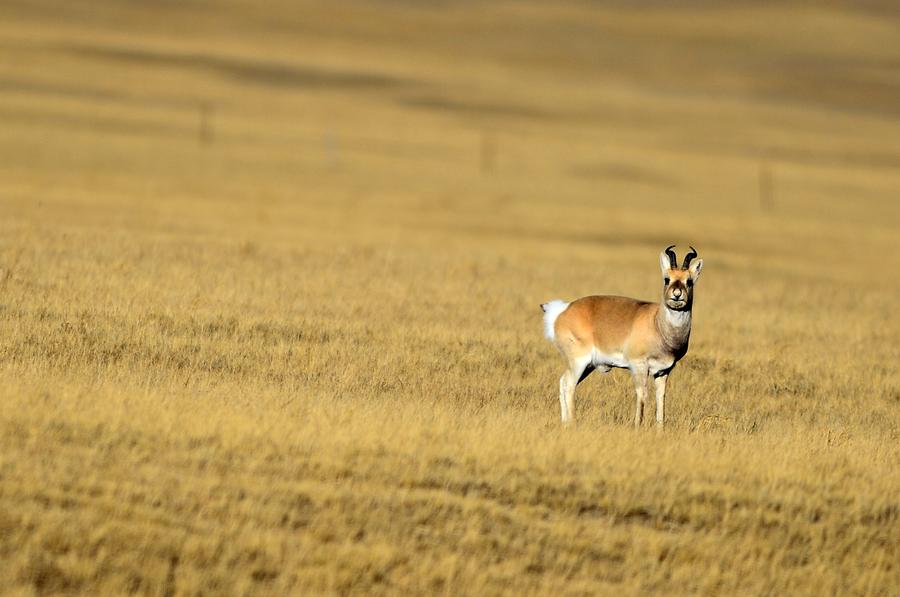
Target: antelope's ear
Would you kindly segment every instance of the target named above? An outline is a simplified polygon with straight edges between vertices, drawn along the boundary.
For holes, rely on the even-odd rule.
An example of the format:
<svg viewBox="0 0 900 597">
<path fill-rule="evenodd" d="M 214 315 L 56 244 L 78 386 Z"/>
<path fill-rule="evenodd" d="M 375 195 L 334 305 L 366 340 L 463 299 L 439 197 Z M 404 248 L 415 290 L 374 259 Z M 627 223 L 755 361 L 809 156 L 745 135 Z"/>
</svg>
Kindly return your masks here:
<svg viewBox="0 0 900 597">
<path fill-rule="evenodd" d="M 689 269 L 692 279 L 696 280 L 700 275 L 703 265 L 703 259 L 697 259 L 692 261 L 689 267 Z"/>
<path fill-rule="evenodd" d="M 663 277 L 668 277 L 668 273 L 670 269 L 671 265 L 670 259 L 666 252 L 662 251 L 659 256 L 661 271 Z"/>
</svg>

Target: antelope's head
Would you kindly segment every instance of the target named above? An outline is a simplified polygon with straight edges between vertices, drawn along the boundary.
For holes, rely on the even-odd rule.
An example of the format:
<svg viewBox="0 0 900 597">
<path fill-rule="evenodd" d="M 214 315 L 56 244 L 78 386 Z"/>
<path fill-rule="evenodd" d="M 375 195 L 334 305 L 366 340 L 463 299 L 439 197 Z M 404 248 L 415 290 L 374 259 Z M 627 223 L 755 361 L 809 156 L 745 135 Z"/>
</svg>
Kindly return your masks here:
<svg viewBox="0 0 900 597">
<path fill-rule="evenodd" d="M 688 311 L 692 307 L 694 283 L 699 277 L 703 264 L 703 259 L 696 259 L 697 253 L 693 246 L 685 257 L 681 267 L 678 266 L 677 257 L 673 249 L 675 244 L 666 248 L 660 255 L 660 265 L 664 281 L 663 302 L 667 308 L 677 311 Z"/>
</svg>

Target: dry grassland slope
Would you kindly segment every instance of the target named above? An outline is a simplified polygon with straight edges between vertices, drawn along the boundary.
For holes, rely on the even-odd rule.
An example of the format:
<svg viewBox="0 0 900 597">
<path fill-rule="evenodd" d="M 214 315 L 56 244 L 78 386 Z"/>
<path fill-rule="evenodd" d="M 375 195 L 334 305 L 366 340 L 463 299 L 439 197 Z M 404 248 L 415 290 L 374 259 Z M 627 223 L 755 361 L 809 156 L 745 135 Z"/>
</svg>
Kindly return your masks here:
<svg viewBox="0 0 900 597">
<path fill-rule="evenodd" d="M 896 594 L 900 585 L 900 393 L 898 325 L 900 190 L 900 19 L 892 3 L 797 3 L 453 2 L 35 2 L 0 3 L 0 589 L 9 594 L 647 594 Z M 559 357 L 541 335 L 539 302 L 603 292 L 658 299 L 657 251 L 671 242 L 696 245 L 707 264 L 697 287 L 692 350 L 671 376 L 667 431 L 631 430 L 632 390 L 627 374 L 593 375 L 579 388 L 578 429 L 561 431 L 558 422 Z"/>
</svg>

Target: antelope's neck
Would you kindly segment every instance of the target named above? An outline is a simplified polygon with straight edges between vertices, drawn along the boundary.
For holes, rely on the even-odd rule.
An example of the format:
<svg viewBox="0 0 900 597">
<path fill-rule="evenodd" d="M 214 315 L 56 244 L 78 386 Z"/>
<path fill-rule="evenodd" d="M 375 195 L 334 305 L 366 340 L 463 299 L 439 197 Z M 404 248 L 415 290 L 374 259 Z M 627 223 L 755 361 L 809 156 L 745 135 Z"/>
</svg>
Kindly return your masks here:
<svg viewBox="0 0 900 597">
<path fill-rule="evenodd" d="M 668 308 L 663 301 L 660 305 L 656 318 L 656 324 L 662 338 L 668 348 L 676 351 L 685 347 L 688 343 L 691 330 L 692 311 L 690 309 L 683 311 L 675 311 Z"/>
</svg>

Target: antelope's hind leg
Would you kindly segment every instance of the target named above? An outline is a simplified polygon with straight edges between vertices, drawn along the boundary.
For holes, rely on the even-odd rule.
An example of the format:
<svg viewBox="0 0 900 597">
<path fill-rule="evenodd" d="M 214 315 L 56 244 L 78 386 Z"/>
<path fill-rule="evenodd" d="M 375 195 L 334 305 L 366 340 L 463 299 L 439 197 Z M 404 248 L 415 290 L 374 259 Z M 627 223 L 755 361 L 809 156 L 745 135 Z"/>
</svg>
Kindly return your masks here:
<svg viewBox="0 0 900 597">
<path fill-rule="evenodd" d="M 563 374 L 560 379 L 560 392 L 559 396 L 561 412 L 561 420 L 563 424 L 569 424 L 574 422 L 575 418 L 575 388 L 582 381 L 593 371 L 593 367 L 591 363 L 590 354 L 586 356 L 570 359 L 568 368 Z"/>
</svg>

